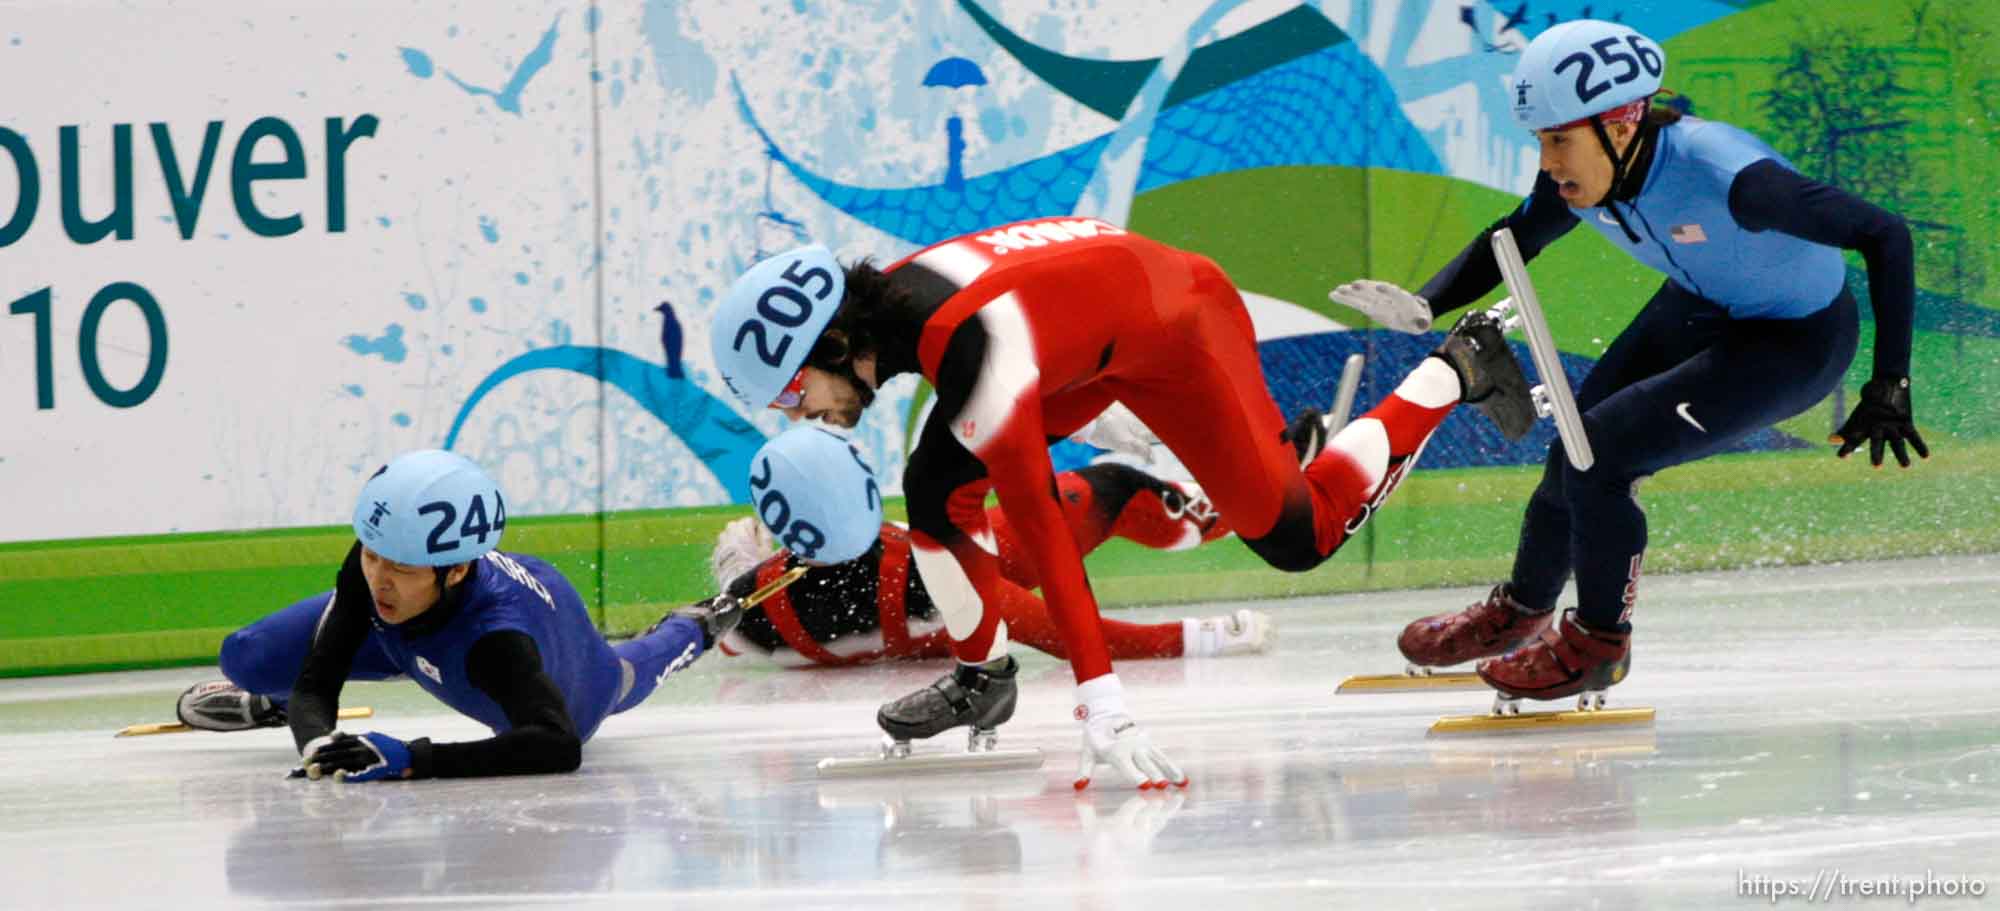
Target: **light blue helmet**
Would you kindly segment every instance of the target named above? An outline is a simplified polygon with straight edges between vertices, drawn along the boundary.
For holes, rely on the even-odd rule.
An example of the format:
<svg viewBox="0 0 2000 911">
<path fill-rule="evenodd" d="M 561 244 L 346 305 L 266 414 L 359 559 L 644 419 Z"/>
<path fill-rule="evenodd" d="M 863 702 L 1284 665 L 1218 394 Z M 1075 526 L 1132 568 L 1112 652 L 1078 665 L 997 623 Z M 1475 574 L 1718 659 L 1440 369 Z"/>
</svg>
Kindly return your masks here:
<svg viewBox="0 0 2000 911">
<path fill-rule="evenodd" d="M 730 390 L 750 408 L 758 411 L 772 404 L 804 364 L 841 303 L 845 292 L 844 273 L 828 247 L 816 244 L 781 253 L 755 264 L 734 282 L 713 321 L 712 342 L 715 366 Z"/>
<path fill-rule="evenodd" d="M 1539 34 L 1521 55 L 1509 81 L 1513 114 L 1518 124 L 1533 131 L 1566 126 L 1650 97 L 1660 91 L 1666 60 L 1660 46 L 1627 25 L 1588 19 L 1561 23 Z"/>
<path fill-rule="evenodd" d="M 444 566 L 467 562 L 497 548 L 506 520 L 505 505 L 496 482 L 468 458 L 443 450 L 417 450 L 396 457 L 366 482 L 355 508 L 352 523 L 355 534 L 364 546 L 390 561 L 409 565 Z"/>
<path fill-rule="evenodd" d="M 871 468 L 847 439 L 817 425 L 800 423 L 769 441 L 753 456 L 750 481 L 752 502 L 760 520 L 783 545 L 802 558 L 826 564 L 850 561 L 870 551 L 879 536 L 883 513 L 880 491 Z"/>
</svg>

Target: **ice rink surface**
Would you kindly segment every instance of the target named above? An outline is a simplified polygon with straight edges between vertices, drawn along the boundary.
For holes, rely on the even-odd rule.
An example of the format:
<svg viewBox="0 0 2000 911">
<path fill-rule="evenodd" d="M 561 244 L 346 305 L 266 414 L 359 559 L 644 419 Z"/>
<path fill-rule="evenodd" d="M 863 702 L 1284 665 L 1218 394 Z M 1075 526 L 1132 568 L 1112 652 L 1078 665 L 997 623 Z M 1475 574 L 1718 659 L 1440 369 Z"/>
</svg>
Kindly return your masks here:
<svg viewBox="0 0 2000 911">
<path fill-rule="evenodd" d="M 1187 791 L 1142 795 L 1105 777 L 1079 796 L 1071 787 L 1078 737 L 1064 665 L 1024 653 L 1023 702 L 1001 745 L 1046 750 L 1041 772 L 819 782 L 816 759 L 872 748 L 876 704 L 932 680 L 936 664 L 803 673 L 715 655 L 673 680 L 645 706 L 606 721 L 574 776 L 350 785 L 284 780 L 295 757 L 286 731 L 112 739 L 121 725 L 170 719 L 175 694 L 213 668 L 0 682 L 0 907 L 527 907 L 1147 909 L 1382 908 L 1711 908 L 1771 906 L 1770 887 L 1816 888 L 1826 904 L 1908 908 L 1907 897 L 1860 897 L 1858 883 L 1888 878 L 2000 891 L 2000 556 L 1647 578 L 1635 622 L 1634 667 L 1610 705 L 1656 707 L 1654 728 L 1430 740 L 1425 729 L 1438 715 L 1485 712 L 1484 693 L 1334 696 L 1341 676 L 1399 671 L 1393 636 L 1408 619 L 1471 602 L 1480 590 L 1437 590 L 1264 602 L 1281 636 L 1268 656 L 1121 665 L 1134 714 L 1193 778 Z M 483 734 L 406 683 L 351 684 L 344 703 L 374 705 L 377 718 L 348 727 L 453 741 Z M 2000 907 L 1963 892 L 1918 898 L 1918 907 Z M 1154 617 L 1223 612 L 1219 604 L 1143 612 Z"/>
</svg>

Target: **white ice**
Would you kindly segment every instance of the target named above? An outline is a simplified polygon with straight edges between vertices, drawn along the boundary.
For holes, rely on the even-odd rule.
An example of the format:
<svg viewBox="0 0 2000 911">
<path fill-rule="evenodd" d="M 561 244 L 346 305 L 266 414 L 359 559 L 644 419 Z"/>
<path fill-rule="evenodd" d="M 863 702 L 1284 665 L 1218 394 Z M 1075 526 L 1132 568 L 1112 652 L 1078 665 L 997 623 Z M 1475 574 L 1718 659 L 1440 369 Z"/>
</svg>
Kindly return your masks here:
<svg viewBox="0 0 2000 911">
<path fill-rule="evenodd" d="M 1611 706 L 1655 706 L 1653 729 L 1430 740 L 1425 729 L 1438 715 L 1484 712 L 1483 693 L 1334 696 L 1343 675 L 1400 670 L 1393 636 L 1410 618 L 1470 603 L 1481 591 L 1437 590 L 1264 602 L 1281 635 L 1273 653 L 1252 658 L 1124 663 L 1120 670 L 1136 715 L 1193 779 L 1185 792 L 1137 794 L 1100 773 L 1088 792 L 1072 791 L 1077 739 L 1066 667 L 1025 653 L 1024 700 L 1001 745 L 1041 747 L 1050 759 L 1041 772 L 820 783 L 812 767 L 821 756 L 872 749 L 876 704 L 933 679 L 935 664 L 840 671 L 776 671 L 743 659 L 706 658 L 635 711 L 606 721 L 574 776 L 342 785 L 285 780 L 295 758 L 285 731 L 111 739 L 122 724 L 170 719 L 174 695 L 213 668 L 0 682 L 0 906 L 12 908 L 423 907 L 976 908 L 1505 908 L 1770 906 L 1757 884 L 1817 879 L 1835 902 L 1907 907 L 1906 898 L 1856 898 L 1857 882 L 1891 878 L 2000 890 L 2000 556 L 1656 577 L 1645 579 L 1631 677 L 1611 692 Z M 377 708 L 371 727 L 409 738 L 466 739 L 482 733 L 407 684 L 353 684 L 345 702 Z M 1152 617 L 1221 613 L 1233 604 L 1144 611 Z"/>
</svg>

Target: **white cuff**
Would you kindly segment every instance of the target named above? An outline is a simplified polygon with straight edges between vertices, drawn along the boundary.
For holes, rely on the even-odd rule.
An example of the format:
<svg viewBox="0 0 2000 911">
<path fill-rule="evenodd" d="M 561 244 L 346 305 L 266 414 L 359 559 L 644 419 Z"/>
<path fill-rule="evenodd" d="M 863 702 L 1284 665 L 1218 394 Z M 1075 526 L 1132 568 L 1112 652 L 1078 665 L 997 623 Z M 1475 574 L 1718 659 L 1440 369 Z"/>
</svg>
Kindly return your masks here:
<svg viewBox="0 0 2000 911">
<path fill-rule="evenodd" d="M 1079 684 L 1076 689 L 1077 707 L 1074 716 L 1079 722 L 1088 722 L 1091 718 L 1114 714 L 1129 714 L 1126 709 L 1122 685 L 1116 673 L 1109 673 Z"/>
</svg>

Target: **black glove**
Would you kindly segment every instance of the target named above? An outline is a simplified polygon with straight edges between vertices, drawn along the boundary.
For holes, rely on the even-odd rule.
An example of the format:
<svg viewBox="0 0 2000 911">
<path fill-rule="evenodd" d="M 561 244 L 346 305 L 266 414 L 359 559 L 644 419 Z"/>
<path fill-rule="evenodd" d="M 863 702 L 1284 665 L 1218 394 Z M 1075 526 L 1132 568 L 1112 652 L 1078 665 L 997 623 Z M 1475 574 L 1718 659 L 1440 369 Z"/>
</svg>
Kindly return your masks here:
<svg viewBox="0 0 2000 911">
<path fill-rule="evenodd" d="M 1859 402 L 1839 430 L 1829 438 L 1829 443 L 1840 444 L 1836 455 L 1843 459 L 1865 442 L 1869 443 L 1871 463 L 1877 468 L 1882 467 L 1885 442 L 1891 447 L 1899 464 L 1906 469 L 1911 464 L 1904 441 L 1922 458 L 1928 459 L 1929 451 L 1913 424 L 1909 394 L 1909 379 L 1905 377 L 1877 377 L 1863 385 Z"/>
<path fill-rule="evenodd" d="M 713 647 L 715 642 L 733 630 L 742 618 L 745 608 L 741 600 L 726 593 L 676 610 L 668 616 L 678 616 L 690 618 L 700 624 L 704 632 L 704 650 Z"/>
</svg>

